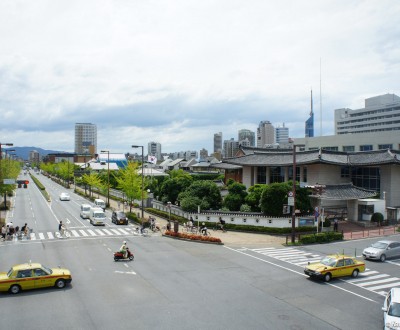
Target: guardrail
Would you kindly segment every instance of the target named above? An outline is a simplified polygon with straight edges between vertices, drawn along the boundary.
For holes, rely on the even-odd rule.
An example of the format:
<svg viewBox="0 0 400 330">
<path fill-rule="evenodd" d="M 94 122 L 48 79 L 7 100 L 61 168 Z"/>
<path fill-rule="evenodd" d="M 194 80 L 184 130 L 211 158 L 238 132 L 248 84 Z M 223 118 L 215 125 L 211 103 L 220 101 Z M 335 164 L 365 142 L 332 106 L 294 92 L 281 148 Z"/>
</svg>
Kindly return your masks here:
<svg viewBox="0 0 400 330">
<path fill-rule="evenodd" d="M 344 237 L 344 240 L 364 238 L 373 237 L 377 237 L 395 234 L 395 233 L 399 233 L 398 232 L 399 225 L 395 225 L 393 226 L 387 226 L 381 227 L 367 228 L 357 231 L 353 231 L 345 232 L 343 233 Z"/>
</svg>

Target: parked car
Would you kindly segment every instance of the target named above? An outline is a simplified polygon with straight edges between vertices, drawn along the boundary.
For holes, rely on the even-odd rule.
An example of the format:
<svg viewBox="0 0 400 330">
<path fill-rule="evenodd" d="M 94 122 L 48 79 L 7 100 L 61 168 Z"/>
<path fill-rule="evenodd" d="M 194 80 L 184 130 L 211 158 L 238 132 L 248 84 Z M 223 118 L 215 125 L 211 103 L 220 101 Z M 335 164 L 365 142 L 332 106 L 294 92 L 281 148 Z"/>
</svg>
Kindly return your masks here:
<svg viewBox="0 0 400 330">
<path fill-rule="evenodd" d="M 127 225 L 128 223 L 128 218 L 127 218 L 125 213 L 121 211 L 114 211 L 113 210 L 111 219 L 112 223 L 118 224 L 122 224 Z"/>
<path fill-rule="evenodd" d="M 380 261 L 384 262 L 387 258 L 400 257 L 400 242 L 387 240 L 384 240 L 373 243 L 370 247 L 364 249 L 362 253 L 364 259 L 380 260 Z"/>
<path fill-rule="evenodd" d="M 27 263 L 13 266 L 7 273 L 5 272 L 0 273 L 0 291 L 4 292 L 8 291 L 11 293 L 16 294 L 23 290 L 33 289 L 54 286 L 58 288 L 64 288 L 66 284 L 72 281 L 71 273 L 68 269 L 62 268 L 49 268 L 39 263 Z"/>
<path fill-rule="evenodd" d="M 60 201 L 70 201 L 70 195 L 68 193 L 62 192 L 64 193 L 61 193 L 59 197 Z"/>
<path fill-rule="evenodd" d="M 400 288 L 392 288 L 387 294 L 382 309 L 384 313 L 383 317 L 384 321 L 384 329 L 390 330 L 393 329 L 400 329 Z"/>
<path fill-rule="evenodd" d="M 352 257 L 340 254 L 336 255 L 329 255 L 323 258 L 320 262 L 316 263 L 310 263 L 305 267 L 304 272 L 307 276 L 318 278 L 328 282 L 333 278 L 345 276 L 351 276 L 354 278 L 356 278 L 360 272 L 365 272 L 365 263 L 356 259 Z"/>
</svg>

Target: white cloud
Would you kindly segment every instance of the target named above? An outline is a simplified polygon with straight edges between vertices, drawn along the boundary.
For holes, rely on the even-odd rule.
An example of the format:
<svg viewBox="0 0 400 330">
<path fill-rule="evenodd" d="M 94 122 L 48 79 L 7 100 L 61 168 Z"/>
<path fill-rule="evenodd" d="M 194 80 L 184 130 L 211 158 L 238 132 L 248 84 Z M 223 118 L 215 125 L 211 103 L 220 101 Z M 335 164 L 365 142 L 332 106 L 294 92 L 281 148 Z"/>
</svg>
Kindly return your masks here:
<svg viewBox="0 0 400 330">
<path fill-rule="evenodd" d="M 322 119 L 324 135 L 333 133 L 333 109 L 344 107 L 361 108 L 365 98 L 389 92 L 398 94 L 400 28 L 398 24 L 400 4 L 391 0 L 349 1 L 245 1 L 241 0 L 199 1 L 190 0 L 150 1 L 116 0 L 57 1 L 45 0 L 30 1 L 3 0 L 0 4 L 0 111 L 3 120 L 0 126 L 0 139 L 13 140 L 15 145 L 35 145 L 45 148 L 72 151 L 74 146 L 74 122 L 91 122 L 98 125 L 99 148 L 129 152 L 130 144 L 144 144 L 153 140 L 162 143 L 163 151 L 198 150 L 204 147 L 212 151 L 213 133 L 222 131 L 225 138 L 236 137 L 239 128 L 255 129 L 261 120 L 269 120 L 274 124 L 285 123 L 293 137 L 304 136 L 304 124 L 310 109 L 310 88 L 314 90 L 315 130 L 319 135 L 320 59 L 322 78 Z"/>
</svg>

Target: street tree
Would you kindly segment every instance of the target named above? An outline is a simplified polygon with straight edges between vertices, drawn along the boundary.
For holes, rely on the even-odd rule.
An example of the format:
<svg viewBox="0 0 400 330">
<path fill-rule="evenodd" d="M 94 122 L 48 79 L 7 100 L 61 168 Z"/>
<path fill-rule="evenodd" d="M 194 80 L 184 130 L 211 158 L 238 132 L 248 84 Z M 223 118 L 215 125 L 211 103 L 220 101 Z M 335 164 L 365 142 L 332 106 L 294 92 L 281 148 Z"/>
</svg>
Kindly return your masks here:
<svg viewBox="0 0 400 330">
<path fill-rule="evenodd" d="M 209 209 L 213 210 L 220 209 L 222 203 L 222 199 L 220 191 L 217 185 L 213 181 L 207 180 L 200 181 L 194 181 L 186 190 L 182 192 L 178 195 L 178 199 L 183 210 L 190 212 L 197 211 L 198 205 L 202 209 Z"/>
<path fill-rule="evenodd" d="M 240 211 L 240 209 L 241 205 L 245 203 L 245 199 L 247 195 L 246 186 L 243 184 L 234 181 L 232 182 L 228 182 L 228 194 L 224 199 L 224 206 L 228 208 L 231 211 Z"/>
</svg>

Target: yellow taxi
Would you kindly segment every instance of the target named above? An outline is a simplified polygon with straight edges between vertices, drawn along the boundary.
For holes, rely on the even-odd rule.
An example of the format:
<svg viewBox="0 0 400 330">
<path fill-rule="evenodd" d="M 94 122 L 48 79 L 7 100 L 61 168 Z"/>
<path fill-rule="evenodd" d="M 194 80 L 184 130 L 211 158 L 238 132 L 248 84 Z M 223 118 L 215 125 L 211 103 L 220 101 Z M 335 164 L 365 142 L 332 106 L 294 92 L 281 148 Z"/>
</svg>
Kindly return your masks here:
<svg viewBox="0 0 400 330">
<path fill-rule="evenodd" d="M 308 276 L 322 279 L 328 283 L 332 278 L 347 276 L 357 277 L 359 273 L 365 271 L 365 263 L 354 258 L 346 255 L 340 254 L 334 255 L 329 255 L 323 258 L 320 262 L 316 263 L 310 263 L 305 267 L 304 272 Z"/>
<path fill-rule="evenodd" d="M 0 292 L 9 292 L 15 294 L 19 293 L 21 290 L 25 290 L 48 287 L 54 286 L 58 288 L 63 288 L 72 281 L 71 272 L 67 269 L 59 267 L 60 268 L 49 268 L 39 263 L 27 263 L 13 266 L 8 272 L 0 272 Z"/>
</svg>

